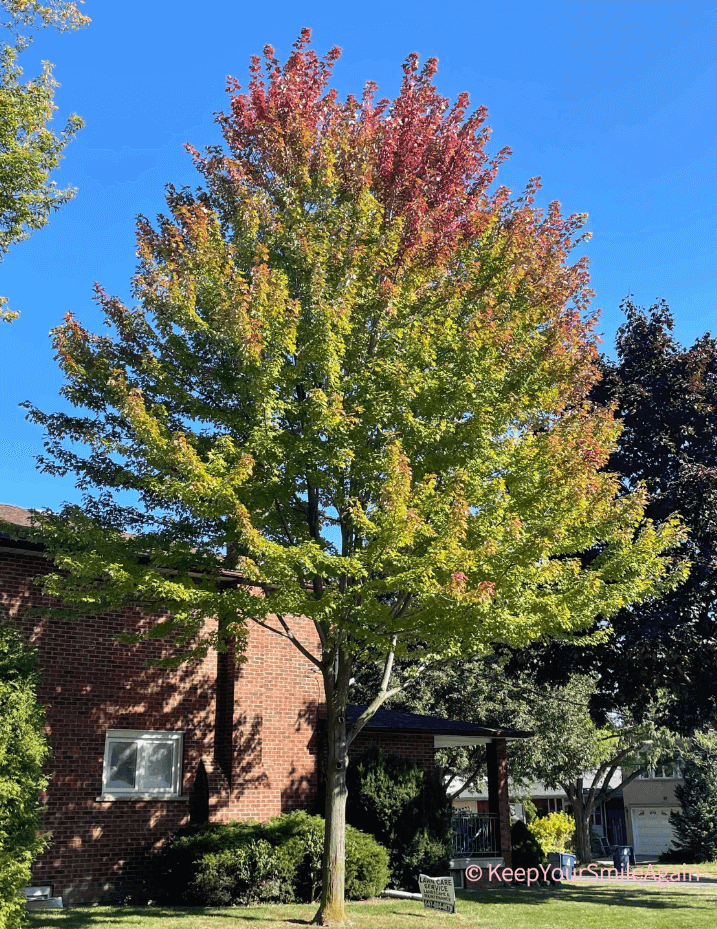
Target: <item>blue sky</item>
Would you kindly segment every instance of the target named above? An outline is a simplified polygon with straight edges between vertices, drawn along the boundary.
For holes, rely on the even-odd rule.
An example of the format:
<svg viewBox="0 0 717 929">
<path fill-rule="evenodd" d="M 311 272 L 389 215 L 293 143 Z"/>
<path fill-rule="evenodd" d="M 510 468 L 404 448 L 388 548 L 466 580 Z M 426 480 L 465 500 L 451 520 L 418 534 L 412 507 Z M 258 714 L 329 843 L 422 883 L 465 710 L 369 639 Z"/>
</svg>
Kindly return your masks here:
<svg viewBox="0 0 717 929">
<path fill-rule="evenodd" d="M 93 21 L 82 33 L 59 35 L 42 32 L 22 59 L 27 75 L 36 73 L 40 59 L 52 60 L 59 82 L 57 128 L 71 110 L 80 113 L 87 125 L 69 148 L 56 180 L 78 187 L 78 196 L 28 241 L 15 246 L 0 268 L 0 291 L 23 316 L 0 331 L 0 501 L 23 506 L 52 506 L 80 498 L 71 481 L 38 474 L 33 462 L 43 443 L 40 429 L 27 423 L 18 404 L 27 398 L 46 410 L 59 409 L 61 378 L 53 360 L 48 332 L 69 309 L 95 330 L 102 324 L 90 297 L 94 280 L 127 300 L 134 263 L 134 218 L 139 212 L 152 216 L 163 208 L 163 185 L 199 183 L 181 143 L 202 147 L 219 139 L 212 113 L 225 107 L 225 78 L 228 73 L 246 83 L 249 56 L 271 42 L 283 60 L 302 26 L 313 27 L 315 48 L 322 53 L 337 43 L 344 49 L 333 82 L 341 94 L 358 91 L 369 77 L 379 82 L 381 95 L 393 96 L 399 87 L 401 61 L 412 51 L 439 57 L 438 89 L 450 98 L 467 89 L 474 104 L 488 106 L 495 150 L 509 144 L 514 152 L 500 179 L 518 192 L 530 176 L 543 176 L 543 201 L 560 200 L 565 212 L 587 212 L 593 239 L 586 247 L 607 350 L 620 323 L 619 302 L 629 292 L 644 306 L 663 296 L 674 310 L 678 338 L 688 344 L 706 330 L 717 330 L 716 244 L 717 170 L 717 9 L 712 2 L 584 2 L 445 0 L 441 3 L 363 0 L 360 4 L 276 1 L 271 4 L 211 0 L 204 4 L 182 0 L 88 0 L 84 8 Z"/>
</svg>

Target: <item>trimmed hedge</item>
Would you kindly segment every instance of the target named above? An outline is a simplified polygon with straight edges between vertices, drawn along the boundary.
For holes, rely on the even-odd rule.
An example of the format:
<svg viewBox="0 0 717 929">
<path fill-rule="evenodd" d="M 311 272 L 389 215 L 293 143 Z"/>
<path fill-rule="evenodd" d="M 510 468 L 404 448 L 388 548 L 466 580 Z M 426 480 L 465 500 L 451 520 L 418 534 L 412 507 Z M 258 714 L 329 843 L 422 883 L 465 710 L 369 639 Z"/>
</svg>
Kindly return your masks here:
<svg viewBox="0 0 717 929">
<path fill-rule="evenodd" d="M 38 793 L 46 787 L 47 779 L 42 772 L 42 766 L 49 753 L 44 734 L 44 711 L 37 703 L 36 690 L 35 651 L 27 646 L 19 634 L 0 616 L 0 929 L 16 929 L 21 925 L 26 908 L 22 888 L 31 882 L 30 866 L 34 857 L 47 846 L 48 835 L 38 835 L 41 808 L 38 799 Z"/>
<path fill-rule="evenodd" d="M 276 817 L 266 823 L 235 821 L 226 824 L 210 823 L 183 828 L 168 841 L 158 858 L 155 895 L 164 903 L 219 906 L 244 905 L 261 902 L 311 902 L 319 897 L 321 889 L 321 865 L 324 837 L 324 820 L 318 816 L 310 816 L 304 812 L 295 812 Z M 346 895 L 348 899 L 362 899 L 380 894 L 388 883 L 388 852 L 373 838 L 347 825 L 346 838 Z"/>
</svg>

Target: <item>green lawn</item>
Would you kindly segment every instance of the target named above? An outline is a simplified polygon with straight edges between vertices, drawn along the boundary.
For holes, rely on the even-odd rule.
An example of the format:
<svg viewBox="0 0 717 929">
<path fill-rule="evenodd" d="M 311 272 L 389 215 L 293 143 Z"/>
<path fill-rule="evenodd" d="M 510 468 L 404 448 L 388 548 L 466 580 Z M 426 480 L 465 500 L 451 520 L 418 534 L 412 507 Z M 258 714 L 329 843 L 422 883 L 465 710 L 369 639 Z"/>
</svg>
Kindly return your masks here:
<svg viewBox="0 0 717 929">
<path fill-rule="evenodd" d="M 446 929 L 450 923 L 486 929 L 651 929 L 714 929 L 717 915 L 717 884 L 663 887 L 616 886 L 597 884 L 548 889 L 530 888 L 487 890 L 472 894 L 459 894 L 457 916 L 427 912 L 418 901 L 381 900 L 348 905 L 349 918 L 357 929 Z M 59 912 L 35 912 L 30 915 L 32 929 L 191 929 L 278 929 L 282 926 L 307 925 L 315 911 L 314 905 L 211 909 L 178 909 L 163 907 L 81 907 Z"/>
<path fill-rule="evenodd" d="M 701 876 L 710 877 L 717 877 L 717 861 L 713 861 L 709 862 L 705 862 L 692 866 L 698 868 Z"/>
</svg>

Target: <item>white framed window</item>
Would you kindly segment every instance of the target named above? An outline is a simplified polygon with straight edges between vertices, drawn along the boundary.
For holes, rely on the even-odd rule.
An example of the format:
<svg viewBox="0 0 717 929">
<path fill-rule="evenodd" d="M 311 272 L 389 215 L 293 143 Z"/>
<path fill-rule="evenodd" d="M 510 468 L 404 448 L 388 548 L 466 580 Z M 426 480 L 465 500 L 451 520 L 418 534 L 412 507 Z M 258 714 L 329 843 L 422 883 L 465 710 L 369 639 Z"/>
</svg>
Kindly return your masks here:
<svg viewBox="0 0 717 929">
<path fill-rule="evenodd" d="M 181 795 L 181 773 L 183 746 L 183 733 L 113 729 L 106 732 L 102 787 L 103 799 L 112 798 L 174 797 Z"/>
<path fill-rule="evenodd" d="M 652 769 L 645 771 L 639 775 L 639 779 L 678 779 L 683 777 L 683 767 L 681 758 L 673 762 L 669 762 L 658 764 Z"/>
</svg>

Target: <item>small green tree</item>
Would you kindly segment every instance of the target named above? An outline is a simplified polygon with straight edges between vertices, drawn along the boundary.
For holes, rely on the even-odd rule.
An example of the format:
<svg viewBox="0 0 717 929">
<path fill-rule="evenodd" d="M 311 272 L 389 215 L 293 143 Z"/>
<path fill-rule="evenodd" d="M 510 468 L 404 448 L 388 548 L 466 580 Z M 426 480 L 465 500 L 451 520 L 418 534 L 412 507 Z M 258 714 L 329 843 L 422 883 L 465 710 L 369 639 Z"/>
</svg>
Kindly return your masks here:
<svg viewBox="0 0 717 929">
<path fill-rule="evenodd" d="M 694 737 L 693 745 L 684 758 L 684 783 L 675 786 L 675 794 L 682 807 L 681 811 L 671 813 L 671 821 L 675 830 L 675 846 L 683 855 L 685 860 L 699 862 L 717 860 L 717 736 L 699 734 Z"/>
<path fill-rule="evenodd" d="M 44 734 L 44 712 L 37 702 L 36 691 L 35 653 L 24 644 L 19 634 L 0 617 L 0 929 L 15 929 L 20 926 L 25 908 L 25 899 L 20 890 L 31 881 L 30 867 L 33 859 L 47 845 L 47 836 L 39 835 L 40 817 L 39 792 L 46 787 L 47 779 L 42 772 L 42 766 L 49 753 Z"/>
<path fill-rule="evenodd" d="M 83 0 L 0 0 L 0 28 L 6 31 L 0 41 L 0 262 L 13 243 L 28 238 L 31 233 L 47 224 L 50 214 L 74 196 L 74 188 L 59 189 L 49 178 L 61 159 L 63 150 L 83 124 L 76 114 L 71 114 L 64 129 L 57 135 L 49 125 L 55 107 L 53 95 L 57 86 L 50 62 L 43 62 L 40 76 L 22 82 L 23 71 L 18 64 L 18 56 L 29 44 L 36 29 L 51 26 L 61 32 L 78 28 L 90 21 L 78 10 Z M 0 297 L 0 320 L 10 321 L 18 315 L 6 309 L 6 298 Z"/>
</svg>

